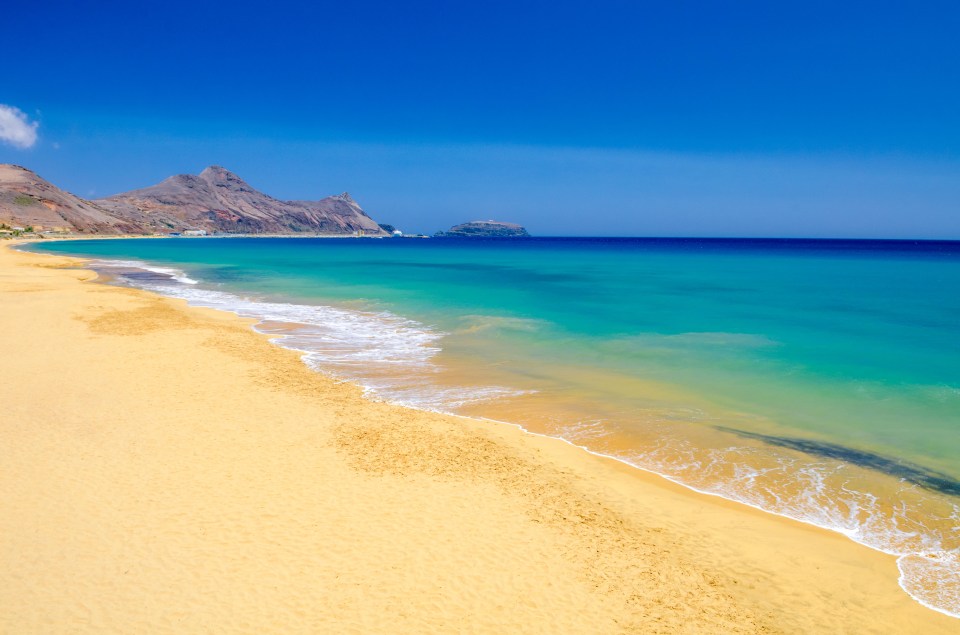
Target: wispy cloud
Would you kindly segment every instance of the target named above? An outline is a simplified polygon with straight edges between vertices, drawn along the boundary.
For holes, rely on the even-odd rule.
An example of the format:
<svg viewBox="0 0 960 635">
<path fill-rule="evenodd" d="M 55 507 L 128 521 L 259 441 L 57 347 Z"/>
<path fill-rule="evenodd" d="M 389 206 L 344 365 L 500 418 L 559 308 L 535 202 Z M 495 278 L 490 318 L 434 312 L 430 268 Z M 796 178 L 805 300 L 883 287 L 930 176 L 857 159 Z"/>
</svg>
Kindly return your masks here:
<svg viewBox="0 0 960 635">
<path fill-rule="evenodd" d="M 31 148 L 37 141 L 37 130 L 40 123 L 28 119 L 27 115 L 16 107 L 0 104 L 0 141 L 22 149 Z"/>
</svg>

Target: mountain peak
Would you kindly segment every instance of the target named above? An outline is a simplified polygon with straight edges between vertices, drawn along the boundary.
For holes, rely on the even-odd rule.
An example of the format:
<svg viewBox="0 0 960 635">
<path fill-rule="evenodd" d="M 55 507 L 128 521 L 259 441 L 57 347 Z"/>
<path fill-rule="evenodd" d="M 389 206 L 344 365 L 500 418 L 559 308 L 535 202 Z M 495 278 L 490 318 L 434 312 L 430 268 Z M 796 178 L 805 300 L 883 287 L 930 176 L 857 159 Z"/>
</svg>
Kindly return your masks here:
<svg viewBox="0 0 960 635">
<path fill-rule="evenodd" d="M 200 177 L 208 180 L 221 179 L 239 179 L 239 177 L 234 173 L 221 166 L 215 165 L 211 165 L 206 168 L 200 173 Z"/>
<path fill-rule="evenodd" d="M 213 165 L 204 169 L 197 178 L 217 188 L 223 188 L 239 192 L 255 193 L 260 194 L 238 175 L 220 166 Z"/>
</svg>

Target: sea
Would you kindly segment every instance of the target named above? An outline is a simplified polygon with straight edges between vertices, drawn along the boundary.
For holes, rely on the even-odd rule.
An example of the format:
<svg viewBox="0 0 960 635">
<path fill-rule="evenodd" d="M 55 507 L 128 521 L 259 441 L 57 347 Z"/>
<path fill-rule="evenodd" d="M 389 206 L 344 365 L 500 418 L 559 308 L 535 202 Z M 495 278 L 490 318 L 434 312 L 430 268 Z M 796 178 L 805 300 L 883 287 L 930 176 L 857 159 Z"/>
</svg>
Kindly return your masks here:
<svg viewBox="0 0 960 635">
<path fill-rule="evenodd" d="M 858 543 L 897 556 L 902 589 L 929 608 L 960 618 L 960 242 L 914 241 L 612 238 L 545 238 L 499 239 L 160 238 L 45 242 L 29 249 L 82 256 L 111 283 L 134 286 L 258 320 L 257 330 L 276 335 L 275 343 L 302 352 L 303 361 L 316 371 L 361 385 L 371 399 L 518 425 L 534 433 L 553 436 L 703 492 L 842 533 Z"/>
</svg>

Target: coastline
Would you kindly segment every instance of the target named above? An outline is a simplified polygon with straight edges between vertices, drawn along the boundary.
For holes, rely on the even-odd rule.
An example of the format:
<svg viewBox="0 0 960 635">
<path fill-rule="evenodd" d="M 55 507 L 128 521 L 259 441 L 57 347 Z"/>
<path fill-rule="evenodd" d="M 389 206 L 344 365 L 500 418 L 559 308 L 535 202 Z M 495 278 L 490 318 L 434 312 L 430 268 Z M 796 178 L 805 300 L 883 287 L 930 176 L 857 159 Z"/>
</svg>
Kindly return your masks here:
<svg viewBox="0 0 960 635">
<path fill-rule="evenodd" d="M 10 574 L 0 593 L 0 628 L 16 631 L 244 630 L 401 632 L 448 631 L 468 623 L 478 631 L 627 632 L 953 632 L 956 621 L 918 605 L 898 587 L 895 559 L 828 532 L 686 489 L 658 477 L 589 454 L 563 441 L 524 433 L 516 428 L 365 401 L 357 388 L 308 371 L 295 352 L 273 346 L 250 328 L 252 321 L 132 289 L 83 284 L 95 278 L 74 259 L 14 252 L 5 244 L 0 247 L 0 313 L 6 338 L 2 398 L 8 406 L 2 433 L 14 456 L 3 476 L 2 533 L 8 537 L 2 568 Z"/>
</svg>

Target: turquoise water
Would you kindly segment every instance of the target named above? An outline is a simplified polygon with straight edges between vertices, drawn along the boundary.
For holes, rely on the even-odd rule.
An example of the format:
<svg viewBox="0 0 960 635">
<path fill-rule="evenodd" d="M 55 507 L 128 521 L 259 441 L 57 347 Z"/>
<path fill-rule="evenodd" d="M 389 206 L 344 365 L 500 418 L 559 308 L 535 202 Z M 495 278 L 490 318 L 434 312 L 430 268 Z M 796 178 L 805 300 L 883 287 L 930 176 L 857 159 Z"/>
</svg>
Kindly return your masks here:
<svg viewBox="0 0 960 635">
<path fill-rule="evenodd" d="M 918 601 L 948 614 L 960 615 L 960 243 L 594 239 L 470 240 L 238 239 L 79 240 L 39 245 L 36 249 L 107 259 L 94 265 L 119 281 L 262 319 L 261 330 L 285 334 L 281 344 L 304 351 L 305 361 L 316 369 L 366 385 L 372 396 L 419 407 L 512 421 L 538 432 L 559 436 L 696 488 L 839 531 L 860 542 L 900 556 L 901 584 Z"/>
</svg>

